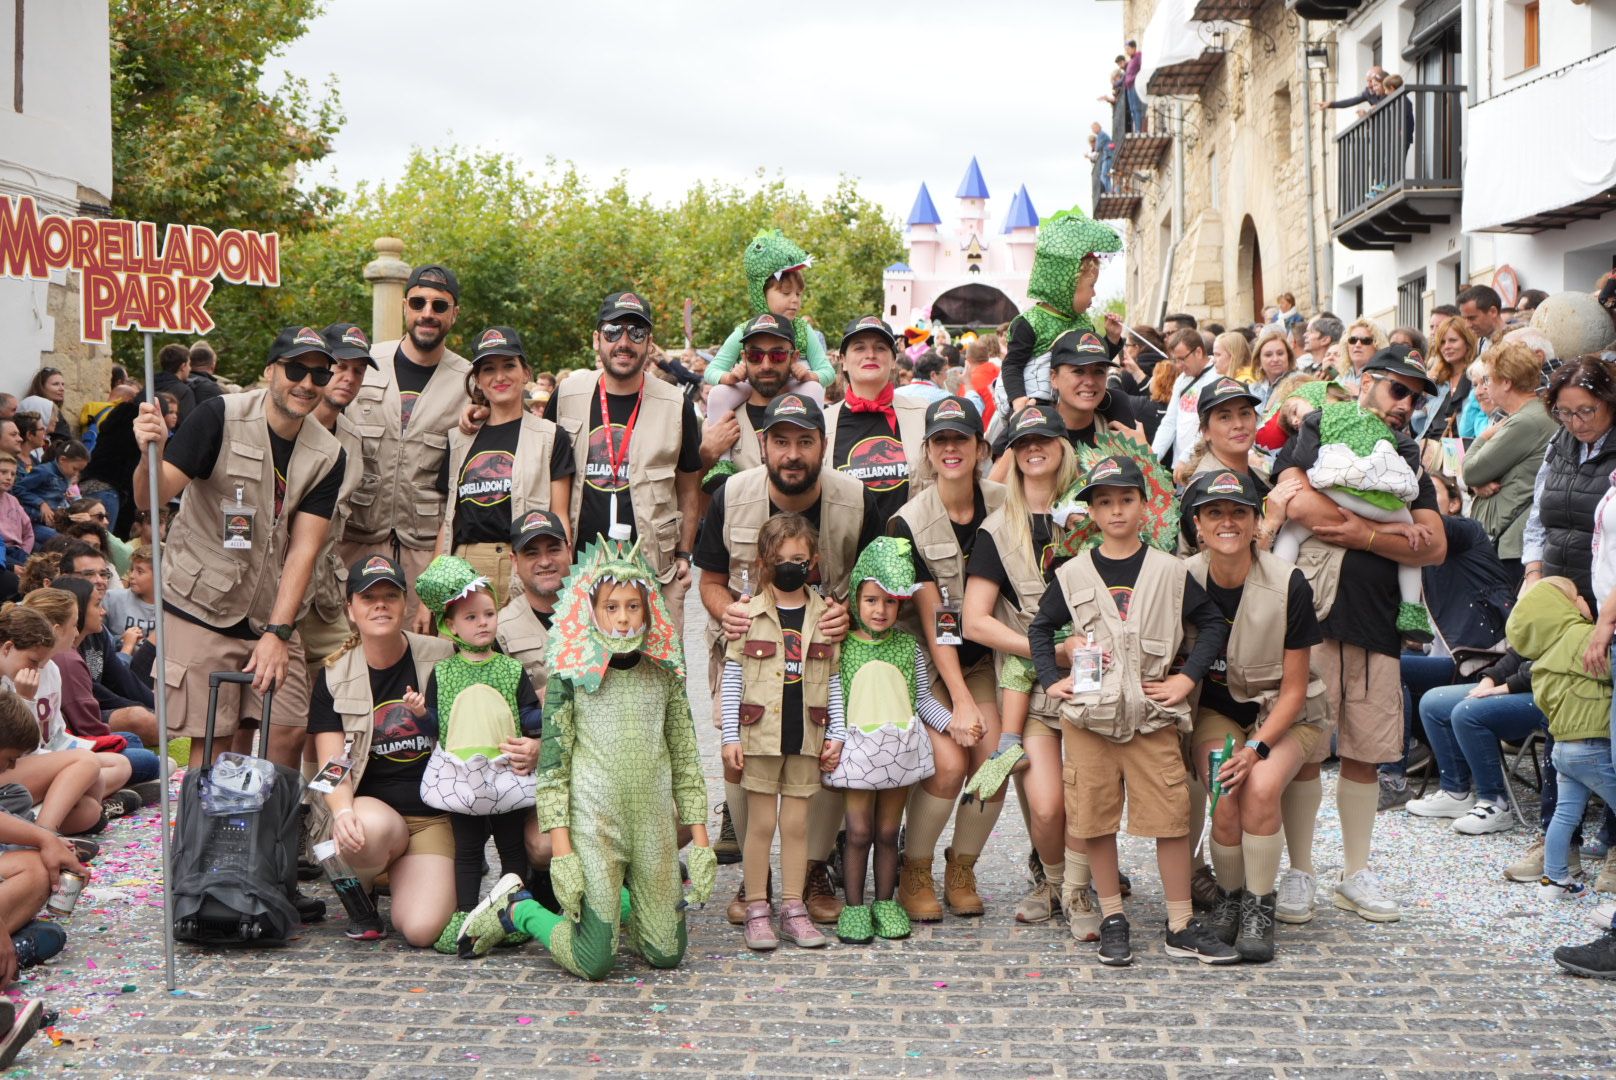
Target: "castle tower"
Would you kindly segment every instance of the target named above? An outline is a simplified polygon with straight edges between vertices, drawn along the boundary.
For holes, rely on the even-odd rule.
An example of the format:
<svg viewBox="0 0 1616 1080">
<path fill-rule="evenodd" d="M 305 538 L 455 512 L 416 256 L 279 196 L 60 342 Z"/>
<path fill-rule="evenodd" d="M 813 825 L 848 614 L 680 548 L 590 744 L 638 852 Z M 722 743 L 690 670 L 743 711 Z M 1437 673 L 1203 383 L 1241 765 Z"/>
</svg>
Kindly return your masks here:
<svg viewBox="0 0 1616 1080">
<path fill-rule="evenodd" d="M 1036 241 L 1036 231 L 1040 220 L 1023 183 L 1014 196 L 1002 229 L 1002 234 L 1006 236 L 1010 255 L 1009 270 L 1021 274 L 1030 274 Z"/>
<path fill-rule="evenodd" d="M 935 271 L 940 253 L 941 239 L 937 228 L 941 223 L 941 218 L 923 181 L 908 218 L 907 227 L 910 250 L 908 265 L 918 274 L 930 274 Z"/>
<path fill-rule="evenodd" d="M 960 203 L 959 215 L 960 227 L 959 243 L 962 248 L 969 248 L 973 235 L 984 247 L 987 241 L 986 222 L 987 213 L 986 204 L 989 197 L 988 189 L 976 158 L 973 156 L 956 193 Z"/>
</svg>

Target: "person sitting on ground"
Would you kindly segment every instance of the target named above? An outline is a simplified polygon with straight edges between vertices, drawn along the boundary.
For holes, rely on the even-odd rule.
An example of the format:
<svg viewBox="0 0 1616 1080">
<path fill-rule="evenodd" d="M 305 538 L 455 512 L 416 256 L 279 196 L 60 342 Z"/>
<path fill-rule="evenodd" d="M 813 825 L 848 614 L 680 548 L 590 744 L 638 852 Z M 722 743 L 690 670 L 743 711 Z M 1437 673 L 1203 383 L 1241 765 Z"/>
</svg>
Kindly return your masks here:
<svg viewBox="0 0 1616 1080">
<path fill-rule="evenodd" d="M 68 492 L 89 461 L 89 451 L 79 442 L 71 441 L 64 445 L 54 459 L 44 463 L 16 481 L 13 492 L 33 523 L 37 540 L 41 543 L 48 541 L 67 520 Z"/>
</svg>

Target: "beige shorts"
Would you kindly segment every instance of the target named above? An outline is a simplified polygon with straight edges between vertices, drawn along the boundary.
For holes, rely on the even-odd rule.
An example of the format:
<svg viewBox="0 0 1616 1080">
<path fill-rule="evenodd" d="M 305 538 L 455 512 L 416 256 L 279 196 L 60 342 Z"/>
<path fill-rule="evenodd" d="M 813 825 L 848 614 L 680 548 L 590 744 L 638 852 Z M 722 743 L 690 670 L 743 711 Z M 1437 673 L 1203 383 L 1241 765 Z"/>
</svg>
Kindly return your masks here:
<svg viewBox="0 0 1616 1080">
<path fill-rule="evenodd" d="M 1227 735 L 1233 735 L 1238 748 L 1253 736 L 1256 725 L 1243 727 L 1230 718 L 1212 709 L 1202 708 L 1196 713 L 1192 738 L 1192 748 L 1198 748 L 1213 743 L 1222 745 Z M 1324 741 L 1325 729 L 1319 725 L 1313 724 L 1294 723 L 1284 737 L 1296 740 L 1302 751 L 1304 761 L 1308 761 L 1320 742 Z"/>
<path fill-rule="evenodd" d="M 996 683 L 992 655 L 983 656 L 976 664 L 962 672 L 973 701 L 979 704 L 996 702 Z M 952 709 L 952 702 L 947 687 L 941 679 L 936 678 L 932 688 L 934 696 L 944 705 Z"/>
<path fill-rule="evenodd" d="M 1328 639 L 1312 648 L 1313 668 L 1324 682 L 1329 713 L 1335 719 L 1339 757 L 1372 764 L 1400 761 L 1403 751 L 1403 721 L 1400 658 L 1370 652 L 1360 647 Z M 1322 738 L 1307 760 L 1316 763 L 1328 755 L 1328 740 Z"/>
<path fill-rule="evenodd" d="M 803 798 L 813 796 L 821 787 L 821 773 L 818 758 L 800 754 L 781 755 L 745 755 L 741 785 L 744 790 L 769 795 L 779 795 Z"/>
<path fill-rule="evenodd" d="M 303 646 L 307 663 L 312 675 L 317 674 L 326 659 L 343 647 L 352 632 L 345 613 L 340 613 L 335 620 L 327 621 L 311 606 L 310 610 L 297 625 L 299 638 Z"/>
<path fill-rule="evenodd" d="M 198 738 L 205 736 L 210 693 L 209 676 L 214 671 L 242 671 L 258 642 L 231 637 L 167 612 L 164 619 L 165 655 L 164 686 L 171 736 Z M 271 725 L 279 727 L 307 728 L 310 686 L 305 654 L 300 638 L 296 633 L 288 643 L 288 666 L 286 680 L 273 691 Z M 219 689 L 215 735 L 223 737 L 234 733 L 242 716 L 258 719 L 263 709 L 257 693 L 236 684 L 223 684 Z"/>
<path fill-rule="evenodd" d="M 446 813 L 428 816 L 403 815 L 409 833 L 405 856 L 429 854 L 443 856 L 453 859 L 455 852 L 455 844 L 452 826 Z"/>
<path fill-rule="evenodd" d="M 1067 723 L 1064 727 L 1064 757 L 1063 772 L 1067 832 L 1084 839 L 1115 834 L 1120 830 L 1126 802 L 1128 834 L 1142 837 L 1169 838 L 1188 835 L 1188 778 L 1177 729 L 1170 726 L 1119 744 Z"/>
</svg>

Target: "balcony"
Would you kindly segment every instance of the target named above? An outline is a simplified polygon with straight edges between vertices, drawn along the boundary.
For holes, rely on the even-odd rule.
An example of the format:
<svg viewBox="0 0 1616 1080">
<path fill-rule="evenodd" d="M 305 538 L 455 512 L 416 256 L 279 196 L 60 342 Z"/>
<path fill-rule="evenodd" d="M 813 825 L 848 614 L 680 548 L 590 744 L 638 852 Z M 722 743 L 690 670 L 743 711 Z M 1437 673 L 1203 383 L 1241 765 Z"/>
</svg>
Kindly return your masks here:
<svg viewBox="0 0 1616 1080">
<path fill-rule="evenodd" d="M 1362 5 L 1362 0 L 1289 0 L 1289 7 L 1298 17 L 1315 21 L 1336 22 L 1346 19 Z"/>
<path fill-rule="evenodd" d="M 1172 143 L 1168 111 L 1159 104 L 1149 109 L 1144 132 L 1129 132 L 1116 142 L 1114 169 L 1119 173 L 1129 175 L 1137 171 L 1148 171 L 1156 169 Z"/>
<path fill-rule="evenodd" d="M 1131 179 L 1125 179 L 1119 174 L 1111 192 L 1098 194 L 1095 196 L 1093 217 L 1098 220 L 1131 220 L 1137 216 L 1142 205 L 1143 196 Z"/>
<path fill-rule="evenodd" d="M 1332 224 L 1332 236 L 1352 250 L 1389 250 L 1452 220 L 1461 205 L 1461 141 L 1464 87 L 1453 85 L 1407 85 L 1336 136 L 1338 215 Z"/>
<path fill-rule="evenodd" d="M 1151 74 L 1146 87 L 1147 94 L 1152 97 L 1165 96 L 1198 96 L 1223 64 L 1226 53 L 1223 49 L 1207 45 L 1197 56 L 1155 69 Z"/>
</svg>

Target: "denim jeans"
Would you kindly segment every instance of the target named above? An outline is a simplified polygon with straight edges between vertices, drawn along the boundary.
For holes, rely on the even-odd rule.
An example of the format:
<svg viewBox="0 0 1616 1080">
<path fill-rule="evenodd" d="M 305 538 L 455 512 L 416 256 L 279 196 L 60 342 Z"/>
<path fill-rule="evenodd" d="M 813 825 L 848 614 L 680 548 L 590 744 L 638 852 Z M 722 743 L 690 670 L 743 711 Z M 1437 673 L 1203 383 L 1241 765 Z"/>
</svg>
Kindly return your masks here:
<svg viewBox="0 0 1616 1080">
<path fill-rule="evenodd" d="M 1567 862 L 1570 845 L 1582 819 L 1590 794 L 1597 794 L 1608 806 L 1616 804 L 1616 766 L 1612 760 L 1612 744 L 1609 738 L 1556 742 L 1551 756 L 1558 775 L 1558 801 L 1547 832 L 1544 853 L 1544 875 L 1556 881 L 1569 879 Z"/>
<path fill-rule="evenodd" d="M 1130 123 L 1129 130 L 1136 133 L 1143 132 L 1144 118 L 1144 107 L 1141 98 L 1135 86 L 1127 86 L 1124 92 Z"/>
<path fill-rule="evenodd" d="M 1410 749 L 1413 744 L 1413 728 L 1414 706 L 1429 690 L 1449 684 L 1454 674 L 1454 665 L 1451 657 L 1426 655 L 1422 653 L 1404 652 L 1400 659 L 1404 712 L 1404 751 L 1401 760 L 1380 765 L 1379 773 L 1400 778 L 1406 774 Z"/>
<path fill-rule="evenodd" d="M 158 779 L 160 775 L 160 763 L 155 752 L 144 748 L 144 744 L 137 734 L 129 732 L 116 732 L 126 740 L 127 746 L 121 753 L 130 763 L 132 771 L 128 784 L 133 785 Z"/>
<path fill-rule="evenodd" d="M 1438 766 L 1442 790 L 1462 796 L 1474 789 L 1479 799 L 1501 804 L 1507 798 L 1499 741 L 1518 741 L 1536 730 L 1547 728 L 1547 720 L 1529 694 L 1506 694 L 1475 698 L 1467 697 L 1474 684 L 1436 687 L 1422 696 L 1419 703 L 1419 714 Z M 1546 774 L 1544 786 L 1546 794 L 1550 785 Z"/>
</svg>

